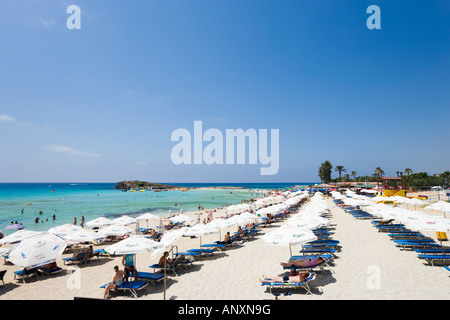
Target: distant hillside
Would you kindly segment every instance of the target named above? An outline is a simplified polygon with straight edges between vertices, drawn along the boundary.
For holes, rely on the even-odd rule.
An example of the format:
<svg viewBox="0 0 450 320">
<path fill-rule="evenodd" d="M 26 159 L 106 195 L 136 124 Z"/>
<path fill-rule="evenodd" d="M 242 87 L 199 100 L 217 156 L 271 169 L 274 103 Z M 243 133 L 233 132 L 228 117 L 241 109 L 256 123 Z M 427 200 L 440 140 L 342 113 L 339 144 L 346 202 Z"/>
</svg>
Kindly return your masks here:
<svg viewBox="0 0 450 320">
<path fill-rule="evenodd" d="M 143 181 L 133 180 L 135 181 L 121 181 L 116 183 L 115 189 L 127 190 L 131 189 L 142 188 L 148 188 L 150 187 L 154 189 L 169 189 L 180 188 L 176 186 L 162 184 L 154 183 Z"/>
</svg>

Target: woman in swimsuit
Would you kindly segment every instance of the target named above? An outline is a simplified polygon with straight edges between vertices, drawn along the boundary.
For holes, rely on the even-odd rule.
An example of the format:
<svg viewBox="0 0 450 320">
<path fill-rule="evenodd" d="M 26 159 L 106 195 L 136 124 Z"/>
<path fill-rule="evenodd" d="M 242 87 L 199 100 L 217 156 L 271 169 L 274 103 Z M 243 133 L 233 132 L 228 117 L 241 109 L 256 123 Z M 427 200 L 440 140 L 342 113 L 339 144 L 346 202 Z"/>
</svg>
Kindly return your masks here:
<svg viewBox="0 0 450 320">
<path fill-rule="evenodd" d="M 110 298 L 109 292 L 112 290 L 116 289 L 119 286 L 123 284 L 123 279 L 125 274 L 124 271 L 121 270 L 120 271 L 118 266 L 114 266 L 115 274 L 113 278 L 113 281 L 106 286 L 104 295 L 104 299 Z"/>
</svg>

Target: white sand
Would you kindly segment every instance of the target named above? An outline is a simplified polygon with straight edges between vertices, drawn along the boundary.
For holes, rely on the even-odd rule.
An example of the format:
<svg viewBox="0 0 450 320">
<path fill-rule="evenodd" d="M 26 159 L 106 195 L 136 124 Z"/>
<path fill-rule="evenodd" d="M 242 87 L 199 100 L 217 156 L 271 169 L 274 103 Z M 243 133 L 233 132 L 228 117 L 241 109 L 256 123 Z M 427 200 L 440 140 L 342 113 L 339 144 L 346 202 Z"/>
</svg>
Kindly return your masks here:
<svg viewBox="0 0 450 320">
<path fill-rule="evenodd" d="M 331 211 L 331 221 L 335 228 L 332 238 L 340 241 L 342 249 L 337 255 L 336 264 L 317 274 L 317 279 L 310 283 L 314 295 L 306 295 L 303 289 L 296 289 L 291 296 L 283 296 L 279 299 L 313 300 L 324 299 L 450 299 L 449 272 L 441 267 L 428 265 L 417 257 L 414 251 L 400 251 L 385 233 L 379 233 L 369 220 L 357 220 L 343 210 L 339 208 L 329 199 Z M 286 275 L 279 263 L 289 259 L 289 248 L 268 246 L 262 243 L 261 235 L 282 224 L 282 222 L 268 228 L 263 228 L 261 234 L 237 248 L 231 248 L 207 258 L 198 259 L 193 267 L 187 268 L 185 273 L 176 276 L 168 274 L 166 298 L 174 296 L 185 299 L 198 300 L 246 300 L 272 299 L 274 298 L 258 280 L 262 273 L 269 276 Z M 25 284 L 14 279 L 14 273 L 20 268 L 5 262 L 0 270 L 8 270 L 5 276 L 5 287 L 1 289 L 0 299 L 48 299 L 57 300 L 77 297 L 102 298 L 104 291 L 99 286 L 111 281 L 114 272 L 113 267 L 121 264 L 121 257 L 99 259 L 80 267 L 71 267 L 63 264 L 62 260 L 57 262 L 64 270 L 59 274 L 28 279 Z M 163 300 L 163 283 L 159 282 L 155 287 L 149 286 L 139 293 L 139 299 Z M 150 253 L 137 254 L 138 271 L 153 272 L 148 266 L 157 262 L 158 258 L 150 259 Z M 200 238 L 183 237 L 177 243 L 180 251 L 199 247 Z M 218 240 L 219 234 L 202 237 L 202 243 L 208 243 Z M 128 294 L 113 295 L 113 299 L 130 299 Z M 293 251 L 297 253 L 300 247 L 295 246 Z M 229 228 L 233 233 L 237 228 Z M 214 215 L 219 216 L 223 213 L 219 212 Z M 435 238 L 435 233 L 428 234 Z M 70 255 L 65 253 L 62 258 Z M 223 236 L 227 230 L 222 230 Z"/>
</svg>

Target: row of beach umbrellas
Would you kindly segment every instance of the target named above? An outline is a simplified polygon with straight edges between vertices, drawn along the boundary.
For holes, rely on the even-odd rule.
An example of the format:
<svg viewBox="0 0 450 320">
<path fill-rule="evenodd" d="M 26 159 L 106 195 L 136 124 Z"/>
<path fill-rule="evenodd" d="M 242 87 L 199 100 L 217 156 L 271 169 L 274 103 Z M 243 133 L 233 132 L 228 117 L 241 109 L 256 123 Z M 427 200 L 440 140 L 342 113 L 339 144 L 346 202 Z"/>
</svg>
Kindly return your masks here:
<svg viewBox="0 0 450 320">
<path fill-rule="evenodd" d="M 316 236 L 312 230 L 322 226 L 329 225 L 329 220 L 321 217 L 322 214 L 328 211 L 328 205 L 320 192 L 317 192 L 314 196 L 310 198 L 310 202 L 305 206 L 300 209 L 298 213 L 294 215 L 285 223 L 276 229 L 266 234 L 262 238 L 264 244 L 276 246 L 289 247 L 291 256 L 293 255 L 291 245 L 302 244 L 317 240 Z"/>
<path fill-rule="evenodd" d="M 259 217 L 248 212 L 243 212 L 226 219 L 216 219 L 207 224 L 198 224 L 191 227 L 185 227 L 165 233 L 159 243 L 143 236 L 134 235 L 135 230 L 126 226 L 139 220 L 162 219 L 158 216 L 147 213 L 135 219 L 127 216 L 123 216 L 113 220 L 102 217 L 87 222 L 86 226 L 100 228 L 97 232 L 74 225 L 67 224 L 49 229 L 47 233 L 22 229 L 0 240 L 2 244 L 18 243 L 9 254 L 9 260 L 14 264 L 23 268 L 31 268 L 52 262 L 60 257 L 69 243 L 74 242 L 90 242 L 110 236 L 132 235 L 104 249 L 111 254 L 135 254 L 148 251 L 154 255 L 171 246 L 182 236 L 202 236 L 208 234 L 220 233 L 220 229 L 250 222 Z M 169 218 L 173 222 L 186 222 L 193 218 L 180 214 Z"/>
</svg>

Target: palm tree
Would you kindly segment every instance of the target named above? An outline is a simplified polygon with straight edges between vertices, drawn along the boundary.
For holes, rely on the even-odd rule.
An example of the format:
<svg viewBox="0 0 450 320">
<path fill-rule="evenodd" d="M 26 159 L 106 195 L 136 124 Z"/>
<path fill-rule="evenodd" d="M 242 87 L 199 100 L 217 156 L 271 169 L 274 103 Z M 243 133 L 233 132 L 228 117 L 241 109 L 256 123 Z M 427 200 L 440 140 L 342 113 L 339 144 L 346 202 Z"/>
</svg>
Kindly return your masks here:
<svg viewBox="0 0 450 320">
<path fill-rule="evenodd" d="M 345 174 L 344 177 L 344 178 L 348 183 L 350 176 L 349 174 Z"/>
<path fill-rule="evenodd" d="M 406 174 L 409 175 L 413 172 L 412 169 L 408 168 L 406 168 L 405 171 Z"/>
<path fill-rule="evenodd" d="M 353 178 L 354 180 L 357 175 L 357 172 L 356 171 L 352 171 L 351 174 L 351 175 Z"/>
<path fill-rule="evenodd" d="M 338 171 L 339 175 L 339 180 L 342 181 L 341 176 L 342 172 L 346 172 L 347 170 L 343 167 L 345 166 L 336 166 L 335 171 Z"/>
<path fill-rule="evenodd" d="M 380 167 L 376 167 L 375 172 L 374 170 L 374 174 L 378 177 L 382 177 L 385 173 Z"/>
</svg>

